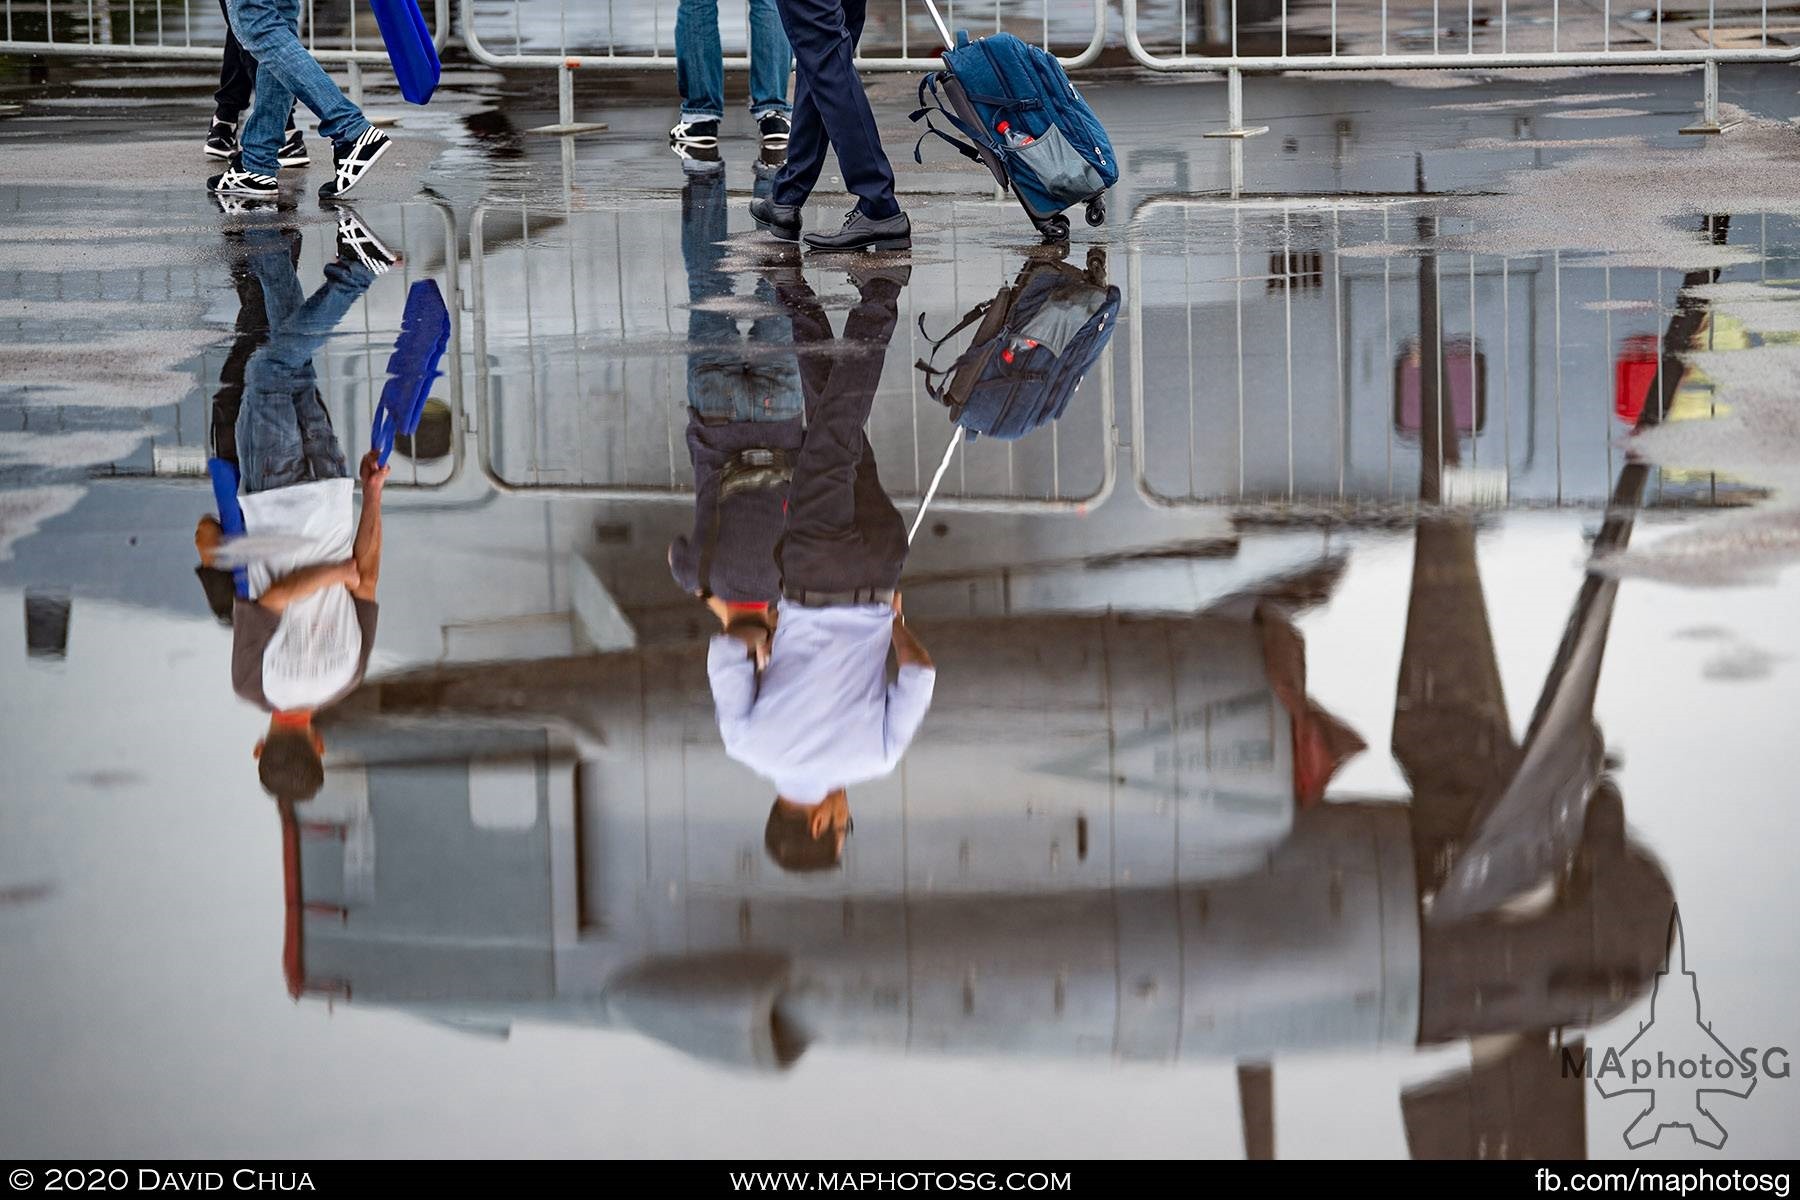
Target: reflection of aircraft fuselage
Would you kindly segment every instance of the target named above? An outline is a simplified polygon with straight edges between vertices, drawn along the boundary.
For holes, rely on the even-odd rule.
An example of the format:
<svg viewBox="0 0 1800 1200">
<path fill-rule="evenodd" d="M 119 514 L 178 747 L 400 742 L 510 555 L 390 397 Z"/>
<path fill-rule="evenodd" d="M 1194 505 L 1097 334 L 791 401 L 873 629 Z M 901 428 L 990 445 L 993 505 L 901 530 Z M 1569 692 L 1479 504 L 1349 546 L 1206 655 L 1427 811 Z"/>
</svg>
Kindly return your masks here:
<svg viewBox="0 0 1800 1200">
<path fill-rule="evenodd" d="M 628 1027 L 710 1060 L 785 1065 L 810 1041 L 958 1052 L 1166 1059 L 1262 1058 L 1295 1050 L 1372 1047 L 1505 1029 L 1586 1022 L 1629 1001 L 1616 984 L 1661 950 L 1620 943 L 1590 905 L 1561 906 L 1531 922 L 1421 934 L 1410 806 L 1396 803 L 1328 803 L 1295 811 L 1290 717 L 1270 689 L 1255 623 L 1221 618 L 1147 620 L 1095 617 L 952 622 L 920 629 L 945 669 L 933 710 L 900 771 L 851 795 L 859 825 L 843 872 L 785 877 L 759 846 L 769 790 L 719 749 L 698 646 L 461 669 L 369 685 L 333 718 L 328 790 L 302 814 L 301 848 L 301 893 L 311 911 L 289 959 L 294 985 L 497 1029 L 519 1016 Z"/>
</svg>

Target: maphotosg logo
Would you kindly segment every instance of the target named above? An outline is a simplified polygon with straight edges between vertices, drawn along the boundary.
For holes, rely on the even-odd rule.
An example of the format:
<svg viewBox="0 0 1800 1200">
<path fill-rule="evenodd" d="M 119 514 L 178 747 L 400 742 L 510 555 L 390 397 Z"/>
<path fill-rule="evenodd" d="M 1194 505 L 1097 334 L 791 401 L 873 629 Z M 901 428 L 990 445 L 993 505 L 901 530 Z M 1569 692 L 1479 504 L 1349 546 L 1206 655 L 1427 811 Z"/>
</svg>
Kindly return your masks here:
<svg viewBox="0 0 1800 1200">
<path fill-rule="evenodd" d="M 1689 968 L 1678 911 L 1672 913 L 1669 949 L 1651 996 L 1651 1015 L 1623 1047 L 1605 1050 L 1597 1057 L 1592 1046 L 1585 1047 L 1579 1057 L 1566 1047 L 1562 1053 L 1562 1073 L 1592 1080 L 1600 1096 L 1610 1100 L 1633 1095 L 1644 1107 L 1623 1133 L 1626 1145 L 1635 1150 L 1657 1143 L 1665 1129 L 1685 1127 L 1696 1144 L 1721 1149 L 1729 1136 L 1713 1108 L 1719 1097 L 1748 1098 L 1762 1079 L 1787 1080 L 1791 1071 L 1786 1047 L 1729 1046 L 1703 1018 L 1696 975 Z"/>
</svg>

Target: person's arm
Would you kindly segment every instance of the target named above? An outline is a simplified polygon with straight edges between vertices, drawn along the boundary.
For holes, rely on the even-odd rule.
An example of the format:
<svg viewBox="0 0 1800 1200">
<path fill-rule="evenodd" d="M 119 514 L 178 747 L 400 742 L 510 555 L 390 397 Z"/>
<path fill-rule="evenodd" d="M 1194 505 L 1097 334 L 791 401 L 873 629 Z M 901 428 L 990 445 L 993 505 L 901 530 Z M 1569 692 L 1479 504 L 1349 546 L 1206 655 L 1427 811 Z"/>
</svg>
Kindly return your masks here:
<svg viewBox="0 0 1800 1200">
<path fill-rule="evenodd" d="M 893 603 L 892 644 L 898 663 L 896 678 L 887 687 L 883 734 L 887 760 L 890 765 L 897 763 L 912 741 L 930 708 L 935 686 L 935 667 L 926 649 L 907 627 L 902 610 L 900 593 L 896 592 Z"/>
<path fill-rule="evenodd" d="M 899 666 L 903 669 L 910 664 L 930 670 L 934 669 L 934 665 L 926 649 L 911 632 L 904 619 L 901 593 L 896 591 L 892 601 L 894 616 L 892 624 L 892 643 Z"/>
<path fill-rule="evenodd" d="M 933 670 L 934 664 L 927 650 L 906 625 L 903 618 L 896 615 L 893 624 L 892 642 L 898 663 L 902 670 L 910 666 Z"/>
<path fill-rule="evenodd" d="M 737 744 L 741 733 L 749 723 L 756 703 L 758 683 L 754 654 L 740 638 L 722 633 L 712 638 L 709 646 L 707 666 L 710 685 L 715 705 L 715 715 L 722 739 L 729 751 Z"/>
<path fill-rule="evenodd" d="M 342 562 L 319 564 L 304 568 L 275 581 L 255 600 L 258 605 L 275 613 L 282 612 L 291 604 L 313 593 L 330 586 L 348 586 L 354 591 L 358 585 L 360 577 L 354 559 Z"/>
<path fill-rule="evenodd" d="M 379 455 L 373 450 L 362 458 L 359 472 L 363 487 L 363 502 L 353 549 L 353 558 L 359 577 L 351 586 L 352 595 L 358 600 L 371 601 L 375 599 L 379 573 L 382 544 L 381 502 L 389 468 L 379 465 Z"/>
<path fill-rule="evenodd" d="M 215 556 L 218 549 L 225 539 L 221 524 L 218 518 L 209 514 L 201 517 L 197 523 L 194 540 L 200 564 L 203 568 L 215 569 Z"/>
</svg>

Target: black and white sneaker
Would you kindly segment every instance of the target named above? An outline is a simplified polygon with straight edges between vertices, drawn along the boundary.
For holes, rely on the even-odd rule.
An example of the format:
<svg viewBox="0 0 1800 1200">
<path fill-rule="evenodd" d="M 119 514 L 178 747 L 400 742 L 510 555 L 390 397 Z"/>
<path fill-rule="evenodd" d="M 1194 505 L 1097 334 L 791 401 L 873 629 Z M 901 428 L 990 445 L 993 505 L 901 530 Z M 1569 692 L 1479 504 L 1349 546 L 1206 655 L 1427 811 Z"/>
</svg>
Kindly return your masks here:
<svg viewBox="0 0 1800 1200">
<path fill-rule="evenodd" d="M 229 160 L 238 150 L 238 144 L 235 124 L 223 121 L 216 117 L 211 120 L 208 134 L 204 144 L 204 152 L 207 157 L 223 160 Z"/>
<path fill-rule="evenodd" d="M 788 145 L 791 132 L 791 122 L 788 114 L 777 112 L 764 115 L 759 122 L 761 144 L 766 147 L 784 147 Z"/>
<path fill-rule="evenodd" d="M 223 215 L 235 216 L 278 211 L 278 202 L 274 199 L 214 192 L 212 199 Z"/>
<path fill-rule="evenodd" d="M 320 187 L 319 192 L 321 200 L 345 195 L 361 181 L 373 165 L 385 154 L 392 144 L 391 139 L 374 126 L 370 126 L 350 144 L 334 146 L 335 178 Z"/>
<path fill-rule="evenodd" d="M 402 260 L 402 254 L 390 248 L 350 209 L 338 209 L 337 232 L 337 252 L 340 259 L 347 262 L 358 262 L 376 275 L 383 274 Z"/>
<path fill-rule="evenodd" d="M 279 195 L 279 183 L 275 177 L 243 170 L 237 157 L 233 156 L 225 172 L 207 179 L 207 187 L 213 193 L 272 199 Z"/>
<path fill-rule="evenodd" d="M 298 128 L 290 126 L 286 131 L 284 141 L 277 154 L 279 165 L 283 167 L 296 167 L 310 165 L 310 157 L 301 132 Z"/>
<path fill-rule="evenodd" d="M 671 130 L 669 136 L 672 145 L 709 147 L 718 145 L 719 119 L 709 117 L 690 120 L 684 117 Z"/>
<path fill-rule="evenodd" d="M 694 146 L 678 143 L 671 147 L 673 151 L 682 162 L 683 170 L 690 175 L 704 175 L 715 174 L 723 170 L 724 163 L 717 147 Z"/>
</svg>

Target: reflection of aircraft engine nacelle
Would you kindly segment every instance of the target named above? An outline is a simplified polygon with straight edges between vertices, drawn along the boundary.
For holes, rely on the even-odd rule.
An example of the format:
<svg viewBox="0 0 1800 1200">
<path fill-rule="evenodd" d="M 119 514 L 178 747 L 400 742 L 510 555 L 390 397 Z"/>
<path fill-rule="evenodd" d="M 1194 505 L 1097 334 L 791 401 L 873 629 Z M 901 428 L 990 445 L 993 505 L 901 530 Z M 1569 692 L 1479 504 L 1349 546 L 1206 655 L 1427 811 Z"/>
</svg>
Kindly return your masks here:
<svg viewBox="0 0 1800 1200">
<path fill-rule="evenodd" d="M 1406 1044 L 1481 1027 L 1493 1007 L 1465 1016 L 1458 973 L 1496 942 L 1476 925 L 1421 945 L 1411 814 L 1402 803 L 1295 804 L 1296 739 L 1312 716 L 1279 644 L 1257 620 L 1086 617 L 919 624 L 940 665 L 937 702 L 896 775 L 851 791 L 858 826 L 842 872 L 788 877 L 761 852 L 768 786 L 724 756 L 713 727 L 700 647 L 452 669 L 367 686 L 332 716 L 327 790 L 300 811 L 298 906 L 288 954 L 292 984 L 497 1030 L 517 1016 L 629 1027 L 711 1061 L 784 1067 L 812 1041 L 942 1052 L 1112 1056 L 1153 1060 L 1264 1057 L 1287 1051 Z M 1559 947 L 1520 995 L 1590 989 L 1605 930 L 1582 942 L 1580 918 L 1561 914 Z M 1511 923 L 1500 940 L 1531 942 L 1531 923 Z"/>
</svg>

